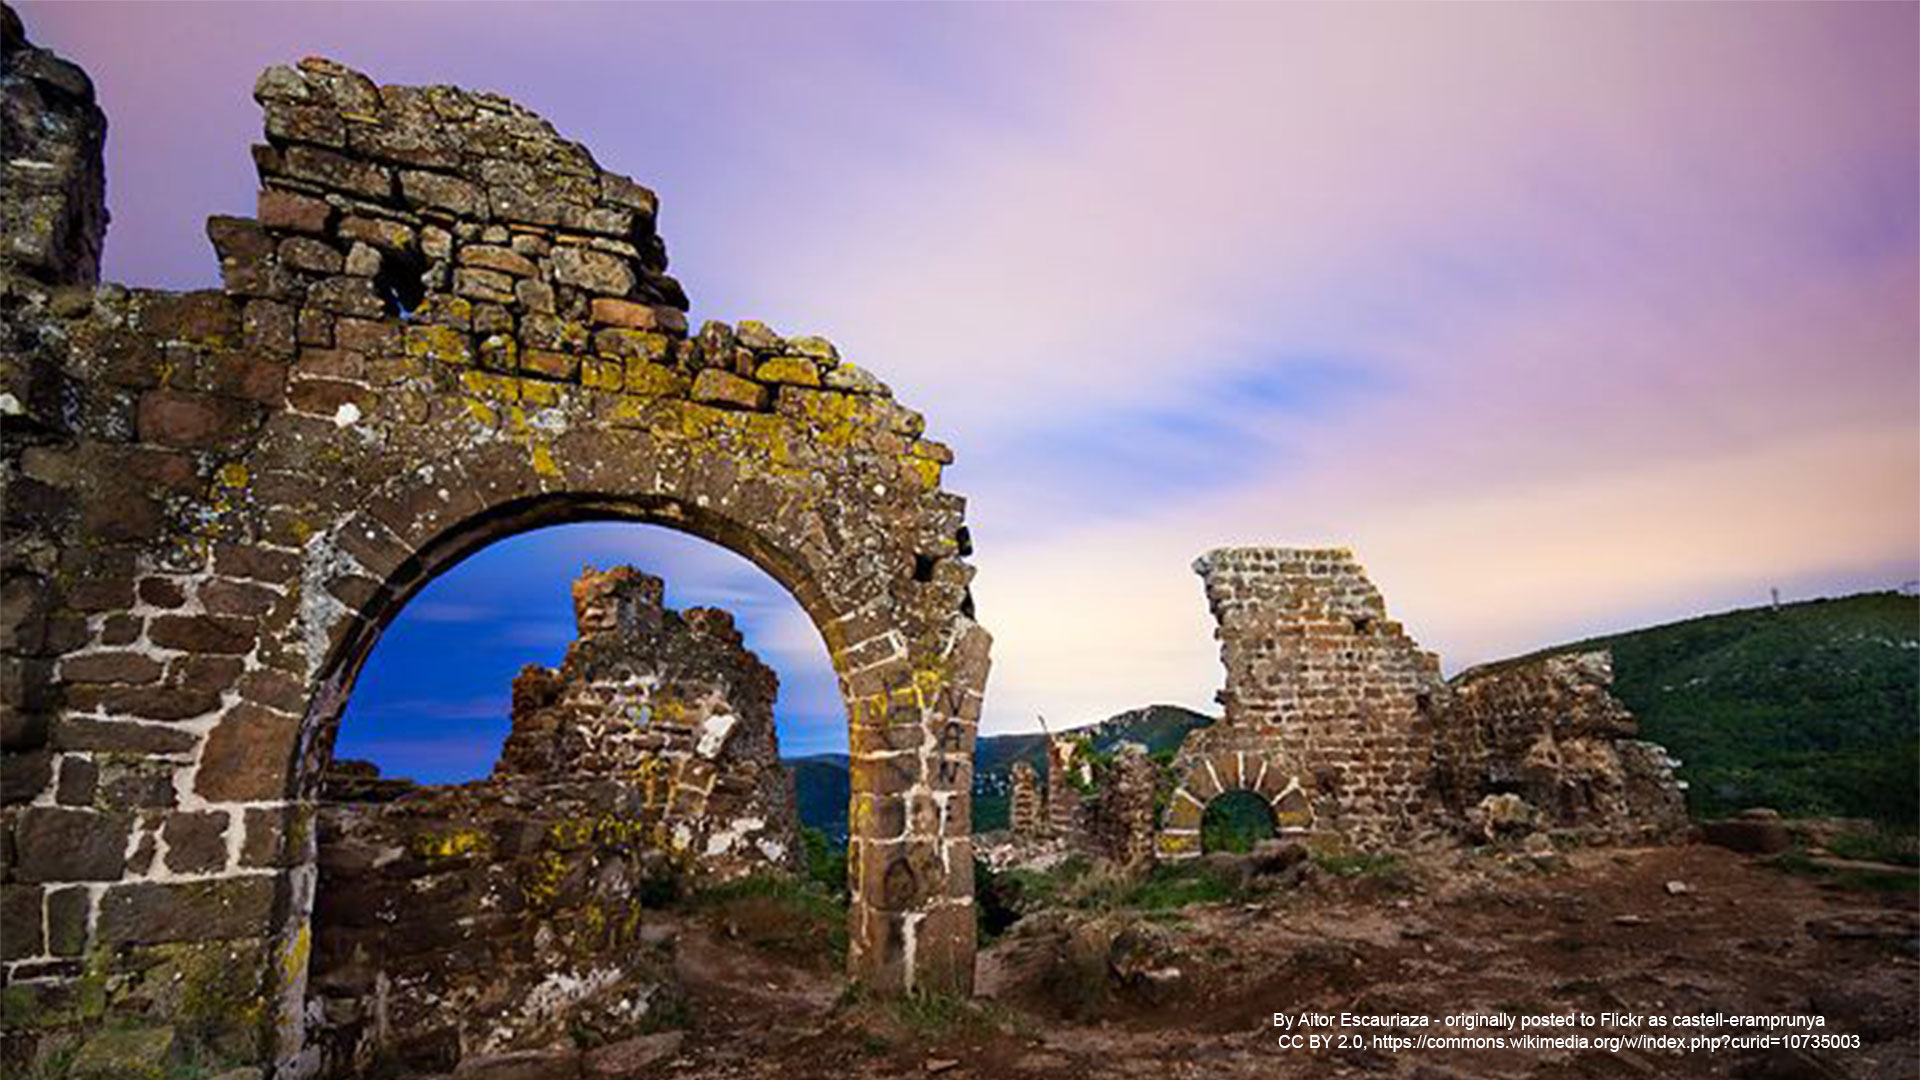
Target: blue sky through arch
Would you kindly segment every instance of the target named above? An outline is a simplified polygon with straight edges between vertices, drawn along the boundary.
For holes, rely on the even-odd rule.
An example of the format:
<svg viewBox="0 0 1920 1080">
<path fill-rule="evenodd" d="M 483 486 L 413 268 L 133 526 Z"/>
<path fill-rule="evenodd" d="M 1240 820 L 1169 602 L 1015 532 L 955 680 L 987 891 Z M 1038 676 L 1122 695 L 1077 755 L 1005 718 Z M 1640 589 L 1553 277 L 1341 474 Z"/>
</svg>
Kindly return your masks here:
<svg viewBox="0 0 1920 1080">
<path fill-rule="evenodd" d="M 584 564 L 606 567 L 627 563 L 664 579 L 669 607 L 713 606 L 732 611 L 749 647 L 780 676 L 776 721 L 783 755 L 845 751 L 847 734 L 839 693 L 825 645 L 797 601 L 777 582 L 747 560 L 710 542 L 662 527 L 627 523 L 593 523 L 550 527 L 495 542 L 441 575 L 410 601 L 376 644 L 350 698 L 335 746 L 335 758 L 373 760 L 386 775 L 407 776 L 424 783 L 458 783 L 488 774 L 510 727 L 511 680 L 524 664 L 558 665 L 574 635 L 570 586 Z"/>
</svg>

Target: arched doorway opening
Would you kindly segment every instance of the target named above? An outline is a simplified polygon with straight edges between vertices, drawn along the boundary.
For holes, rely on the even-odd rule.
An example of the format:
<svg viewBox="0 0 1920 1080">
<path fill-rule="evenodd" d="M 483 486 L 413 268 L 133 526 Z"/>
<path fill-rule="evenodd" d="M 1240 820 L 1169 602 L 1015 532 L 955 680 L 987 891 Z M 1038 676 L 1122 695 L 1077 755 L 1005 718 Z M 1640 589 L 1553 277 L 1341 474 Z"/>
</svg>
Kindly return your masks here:
<svg viewBox="0 0 1920 1080">
<path fill-rule="evenodd" d="M 1278 824 L 1270 804 L 1256 793 L 1245 788 L 1224 793 L 1210 802 L 1203 813 L 1201 827 L 1201 845 L 1203 853 L 1249 853 L 1259 842 L 1277 836 Z"/>
<path fill-rule="evenodd" d="M 792 742 L 845 749 L 834 671 L 809 620 L 782 588 L 747 562 L 685 534 L 627 523 L 542 528 L 496 542 L 432 581 L 404 606 L 371 652 L 345 708 L 319 795 L 308 1036 L 326 1076 L 357 1076 L 384 1069 L 451 1071 L 472 1056 L 589 1048 L 682 1023 L 670 941 L 673 898 L 750 877 L 771 876 L 808 888 L 792 778 L 780 762 L 776 702 Z M 844 878 L 819 895 L 845 894 Z M 812 928 L 824 941 L 832 920 Z"/>
</svg>

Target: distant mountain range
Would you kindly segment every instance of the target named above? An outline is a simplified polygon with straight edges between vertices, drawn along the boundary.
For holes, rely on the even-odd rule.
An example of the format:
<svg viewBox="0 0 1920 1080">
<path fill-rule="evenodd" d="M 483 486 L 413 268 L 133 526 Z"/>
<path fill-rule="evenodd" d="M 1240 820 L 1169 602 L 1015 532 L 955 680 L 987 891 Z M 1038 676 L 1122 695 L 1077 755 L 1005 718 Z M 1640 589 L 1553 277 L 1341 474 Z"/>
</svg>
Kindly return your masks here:
<svg viewBox="0 0 1920 1080">
<path fill-rule="evenodd" d="M 1710 817 L 1764 804 L 1786 813 L 1868 817 L 1912 827 L 1920 823 L 1920 597 L 1891 591 L 1744 609 L 1599 637 L 1537 651 L 1533 657 L 1606 648 L 1614 653 L 1615 692 L 1640 720 L 1642 737 L 1662 744 L 1682 760 L 1693 813 Z M 974 831 L 989 831 L 1006 825 L 1008 768 L 1019 759 L 1044 772 L 1045 735 L 1031 733 L 980 737 L 976 744 Z M 1152 705 L 1070 730 L 1089 732 L 1097 750 L 1108 751 L 1121 741 L 1140 742 L 1151 752 L 1171 751 L 1194 728 L 1213 722 L 1211 717 L 1176 706 Z M 792 758 L 802 822 L 843 839 L 849 787 L 846 754 Z"/>
</svg>

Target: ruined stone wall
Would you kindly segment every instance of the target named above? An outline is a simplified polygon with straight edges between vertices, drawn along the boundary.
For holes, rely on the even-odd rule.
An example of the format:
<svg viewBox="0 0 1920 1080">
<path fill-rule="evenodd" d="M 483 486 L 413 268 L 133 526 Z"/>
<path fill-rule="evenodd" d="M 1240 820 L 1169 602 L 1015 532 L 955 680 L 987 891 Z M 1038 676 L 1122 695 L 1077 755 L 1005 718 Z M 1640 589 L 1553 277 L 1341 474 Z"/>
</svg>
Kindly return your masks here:
<svg viewBox="0 0 1920 1080">
<path fill-rule="evenodd" d="M 1682 787 L 1663 748 L 1631 739 L 1637 727 L 1627 709 L 1608 692 L 1612 669 L 1605 653 L 1488 665 L 1442 683 L 1436 656 L 1419 649 L 1398 623 L 1389 620 L 1381 596 L 1347 550 L 1269 549 L 1214 550 L 1195 563 L 1216 619 L 1227 674 L 1223 721 L 1190 734 L 1175 759 L 1178 784 L 1162 818 L 1158 852 L 1163 859 L 1198 855 L 1201 819 L 1209 801 L 1241 787 L 1267 797 L 1281 832 L 1315 830 L 1364 847 L 1383 847 L 1438 833 L 1487 834 L 1497 829 L 1569 828 L 1609 839 L 1645 839 L 1669 835 L 1686 822 Z"/>
<path fill-rule="evenodd" d="M 1576 830 L 1616 839 L 1645 839 L 1668 835 L 1686 825 L 1683 787 L 1672 775 L 1674 765 L 1660 746 L 1634 740 L 1638 725 L 1628 710 L 1608 690 L 1613 678 L 1610 655 L 1602 651 L 1490 665 L 1465 672 L 1451 681 L 1446 706 L 1435 728 L 1435 786 L 1455 819 L 1465 821 L 1487 796 L 1516 795 L 1526 803 L 1525 812 L 1538 827 Z"/>
<path fill-rule="evenodd" d="M 329 61 L 268 70 L 255 88 L 267 116 L 257 216 L 209 221 L 225 287 L 188 294 L 73 284 L 91 279 L 87 225 L 65 230 L 50 264 L 0 263 L 0 750 L 0 910 L 12 1047 L 78 1023 L 184 1023 L 294 1077 L 305 1067 L 304 1002 L 314 881 L 310 813 L 339 715 L 363 659 L 399 607 L 440 571 L 491 541 L 546 524 L 615 518 L 674 526 L 747 556 L 790 589 L 823 635 L 847 701 L 854 795 L 849 971 L 875 989 L 966 991 L 973 975 L 969 771 L 991 639 L 972 619 L 962 500 L 939 486 L 949 453 L 882 384 L 816 337 L 786 338 L 755 322 L 685 332 L 684 299 L 666 274 L 651 191 L 601 166 L 539 117 L 498 96 L 443 87 L 385 87 Z M 98 162 L 85 124 L 51 127 L 84 165 L 54 189 L 84 224 Z M 7 108 L 31 117 L 51 114 L 36 77 L 5 80 Z M 164 1001 L 196 978 L 218 988 L 186 1011 Z"/>
<path fill-rule="evenodd" d="M 637 789 L 609 779 L 535 782 L 497 779 L 463 786 L 386 790 L 378 802 L 325 801 L 318 814 L 319 882 L 313 918 L 309 1052 L 323 1077 L 386 1075 L 395 1067 L 422 1073 L 452 1072 L 461 1061 L 515 1051 L 614 1041 L 658 1022 L 678 995 L 668 952 L 646 939 L 640 895 L 651 826 Z"/>
<path fill-rule="evenodd" d="M 572 587 L 579 635 L 558 670 L 529 666 L 514 682 L 512 728 L 495 771 L 496 779 L 524 784 L 598 776 L 621 782 L 637 791 L 646 840 L 696 878 L 727 880 L 760 871 L 797 872 L 803 865 L 792 777 L 780 764 L 774 714 L 778 677 L 747 649 L 729 613 L 709 607 L 678 612 L 664 606 L 662 581 L 628 566 L 602 572 L 588 568 Z"/>
<path fill-rule="evenodd" d="M 1222 753 L 1233 758 L 1234 783 L 1215 776 L 1218 787 L 1273 787 L 1274 797 L 1296 783 L 1304 789 L 1318 827 L 1338 832 L 1362 847 L 1382 846 L 1409 837 L 1421 827 L 1430 799 L 1432 707 L 1442 688 L 1436 656 L 1421 650 L 1387 614 L 1384 602 L 1350 552 L 1343 549 L 1238 548 L 1212 551 L 1195 562 L 1215 617 L 1227 682 L 1218 699 L 1225 709 L 1222 721 L 1198 732 L 1182 749 L 1177 768 Z"/>
</svg>

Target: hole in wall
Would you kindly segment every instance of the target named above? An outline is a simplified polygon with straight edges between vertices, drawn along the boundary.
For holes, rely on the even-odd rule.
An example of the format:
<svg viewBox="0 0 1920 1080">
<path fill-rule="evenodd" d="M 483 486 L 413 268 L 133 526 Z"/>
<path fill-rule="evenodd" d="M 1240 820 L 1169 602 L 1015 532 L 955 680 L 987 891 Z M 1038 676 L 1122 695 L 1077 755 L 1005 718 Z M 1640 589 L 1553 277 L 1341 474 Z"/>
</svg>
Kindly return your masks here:
<svg viewBox="0 0 1920 1080">
<path fill-rule="evenodd" d="M 382 252 L 380 266 L 374 278 L 374 288 L 387 307 L 387 315 L 409 321 L 424 301 L 426 293 L 425 278 L 428 268 L 424 255 L 416 250 Z"/>
<path fill-rule="evenodd" d="M 921 554 L 916 554 L 913 572 L 913 580 L 924 583 L 931 582 L 934 576 L 935 559 L 931 555 Z"/>
</svg>

